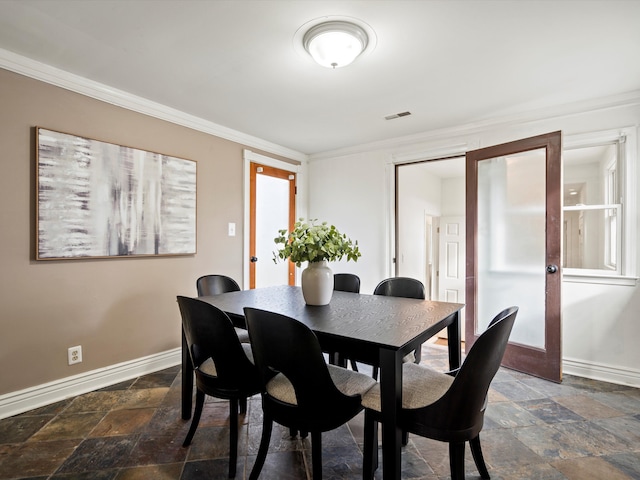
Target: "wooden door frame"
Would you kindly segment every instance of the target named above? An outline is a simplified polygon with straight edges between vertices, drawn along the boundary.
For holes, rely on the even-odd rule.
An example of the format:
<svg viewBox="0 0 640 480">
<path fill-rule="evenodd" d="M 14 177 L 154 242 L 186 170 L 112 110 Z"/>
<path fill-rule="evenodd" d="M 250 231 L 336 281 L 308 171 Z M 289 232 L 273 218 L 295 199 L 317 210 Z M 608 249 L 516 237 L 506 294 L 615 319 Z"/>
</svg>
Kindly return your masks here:
<svg viewBox="0 0 640 480">
<path fill-rule="evenodd" d="M 288 228 L 290 232 L 293 228 L 296 217 L 295 205 L 296 173 L 291 171 L 269 166 L 254 162 L 250 162 L 250 219 L 249 223 L 250 227 L 249 256 L 256 256 L 256 237 L 250 233 L 255 232 L 256 226 L 256 199 L 257 175 L 260 174 L 289 181 L 289 205 Z M 296 281 L 295 276 L 295 264 L 288 259 L 288 273 L 289 285 L 295 285 Z M 249 267 L 249 289 L 255 288 L 255 274 L 256 262 L 250 262 Z M 290 176 L 294 177 L 292 180 Z"/>
<path fill-rule="evenodd" d="M 545 280 L 545 326 L 545 349 L 537 349 L 509 343 L 502 364 L 511 368 L 555 381 L 560 382 L 562 377 L 561 366 L 561 316 L 562 260 L 561 256 L 562 236 L 562 162 L 552 160 L 561 158 L 562 141 L 561 132 L 557 131 L 524 139 L 467 152 L 466 180 L 467 228 L 466 263 L 466 304 L 465 313 L 467 321 L 465 336 L 465 348 L 469 349 L 478 337 L 475 332 L 477 324 L 476 313 L 477 270 L 475 263 L 477 240 L 477 167 L 479 161 L 543 148 L 546 150 L 546 233 L 545 248 L 547 265 L 555 265 L 557 269 L 556 273 L 546 275 Z"/>
<path fill-rule="evenodd" d="M 243 152 L 243 176 L 244 180 L 243 185 L 244 224 L 243 233 L 243 279 L 242 284 L 244 289 L 250 289 L 250 256 L 251 248 L 250 244 L 251 218 L 251 163 L 258 163 L 262 165 L 288 171 L 292 173 L 296 174 L 296 180 L 295 211 L 294 215 L 301 216 L 306 216 L 307 210 L 305 206 L 306 191 L 304 187 L 306 174 L 306 166 L 302 163 L 290 163 L 270 157 L 245 149 Z"/>
</svg>

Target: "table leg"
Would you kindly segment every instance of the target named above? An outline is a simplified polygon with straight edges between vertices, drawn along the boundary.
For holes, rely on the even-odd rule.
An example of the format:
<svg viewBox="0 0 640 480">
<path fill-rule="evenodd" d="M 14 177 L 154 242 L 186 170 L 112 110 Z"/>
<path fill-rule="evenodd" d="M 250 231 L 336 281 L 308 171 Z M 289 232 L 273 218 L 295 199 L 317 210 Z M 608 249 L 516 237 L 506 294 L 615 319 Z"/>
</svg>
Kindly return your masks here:
<svg viewBox="0 0 640 480">
<path fill-rule="evenodd" d="M 335 352 L 331 351 L 329 352 L 328 353 L 329 363 L 333 365 L 341 366 L 342 367 L 346 367 L 347 365 L 347 361 L 344 357 L 344 355 L 339 352 Z"/>
<path fill-rule="evenodd" d="M 461 338 L 460 315 L 459 310 L 453 314 L 454 318 L 453 322 L 447 327 L 448 342 L 449 368 L 452 370 L 459 368 L 461 364 Z"/>
<path fill-rule="evenodd" d="M 182 417 L 185 421 L 191 417 L 193 390 L 193 370 L 191 360 L 189 354 L 186 338 L 183 329 L 182 332 L 182 366 L 181 370 L 182 374 L 181 376 L 182 392 Z"/>
<path fill-rule="evenodd" d="M 402 358 L 397 352 L 392 350 L 382 349 L 380 353 L 380 378 L 382 429 L 383 475 L 384 480 L 401 480 L 401 464 L 402 430 L 398 425 L 398 416 L 402 403 Z"/>
</svg>

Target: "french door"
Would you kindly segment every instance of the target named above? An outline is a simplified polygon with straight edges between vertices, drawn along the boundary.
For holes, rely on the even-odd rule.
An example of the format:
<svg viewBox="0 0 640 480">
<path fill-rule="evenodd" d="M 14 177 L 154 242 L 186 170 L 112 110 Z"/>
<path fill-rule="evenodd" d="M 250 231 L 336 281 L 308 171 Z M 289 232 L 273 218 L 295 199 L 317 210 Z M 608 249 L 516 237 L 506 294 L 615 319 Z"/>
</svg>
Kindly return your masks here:
<svg viewBox="0 0 640 480">
<path fill-rule="evenodd" d="M 497 312 L 513 305 L 519 306 L 519 311 L 503 362 L 504 366 L 557 382 L 561 382 L 561 257 L 562 223 L 561 131 L 471 151 L 466 154 L 466 284 L 465 339 L 467 352 Z"/>
</svg>

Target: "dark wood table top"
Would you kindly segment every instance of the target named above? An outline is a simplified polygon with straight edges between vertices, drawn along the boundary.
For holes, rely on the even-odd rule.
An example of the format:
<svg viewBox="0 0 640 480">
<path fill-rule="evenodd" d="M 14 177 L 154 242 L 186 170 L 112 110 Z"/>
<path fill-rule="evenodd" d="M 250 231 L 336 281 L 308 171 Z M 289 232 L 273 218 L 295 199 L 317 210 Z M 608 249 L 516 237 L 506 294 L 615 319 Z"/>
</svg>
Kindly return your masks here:
<svg viewBox="0 0 640 480">
<path fill-rule="evenodd" d="M 199 298 L 212 304 L 231 315 L 243 317 L 243 307 L 252 307 L 279 313 L 299 320 L 311 328 L 317 335 L 325 337 L 345 337 L 341 340 L 367 344 L 376 348 L 382 347 L 394 350 L 409 350 L 411 344 L 428 339 L 444 327 L 443 320 L 463 308 L 463 304 L 374 295 L 358 294 L 335 291 L 328 306 L 310 306 L 305 304 L 300 287 L 288 286 L 276 286 L 250 290 L 246 290 Z"/>
</svg>

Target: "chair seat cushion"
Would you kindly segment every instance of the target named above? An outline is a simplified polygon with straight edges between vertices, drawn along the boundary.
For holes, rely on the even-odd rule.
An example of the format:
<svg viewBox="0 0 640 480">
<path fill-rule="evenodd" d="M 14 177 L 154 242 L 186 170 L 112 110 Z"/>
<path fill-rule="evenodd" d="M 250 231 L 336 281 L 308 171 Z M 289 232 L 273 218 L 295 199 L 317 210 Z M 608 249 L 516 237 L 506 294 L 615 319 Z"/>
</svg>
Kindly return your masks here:
<svg viewBox="0 0 640 480">
<path fill-rule="evenodd" d="M 235 330 L 239 340 L 242 343 L 249 343 L 249 335 L 247 330 L 242 328 L 236 327 L 235 326 Z"/>
<path fill-rule="evenodd" d="M 373 378 L 368 375 L 353 371 L 340 367 L 328 364 L 327 366 L 331 377 L 336 387 L 341 393 L 351 396 L 357 394 L 363 396 L 368 391 L 375 386 L 377 382 Z M 297 400 L 293 386 L 289 380 L 281 373 L 279 373 L 267 383 L 266 388 L 269 395 L 283 402 L 293 405 L 297 405 Z"/>
<path fill-rule="evenodd" d="M 403 358 L 403 363 L 415 363 L 416 359 L 415 354 L 414 352 L 411 352 L 404 357 Z"/>
<path fill-rule="evenodd" d="M 406 409 L 411 409 L 420 408 L 431 404 L 444 395 L 454 381 L 454 377 L 449 375 L 432 370 L 422 365 L 411 363 L 404 363 L 403 368 L 402 407 Z M 380 388 L 379 384 L 377 384 L 367 392 L 363 398 L 362 403 L 364 407 L 379 412 L 381 411 Z"/>
<path fill-rule="evenodd" d="M 217 375 L 217 371 L 214 363 L 211 357 L 204 362 L 200 365 L 199 370 L 204 373 L 211 376 L 216 377 Z M 255 363 L 254 361 L 253 354 L 250 343 L 242 343 L 241 345 L 247 357 L 251 363 Z"/>
</svg>

